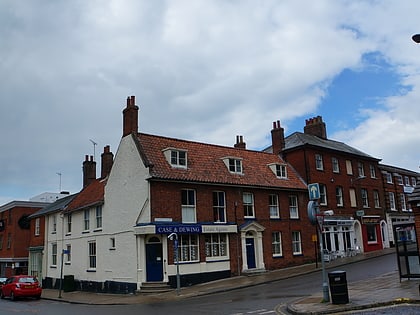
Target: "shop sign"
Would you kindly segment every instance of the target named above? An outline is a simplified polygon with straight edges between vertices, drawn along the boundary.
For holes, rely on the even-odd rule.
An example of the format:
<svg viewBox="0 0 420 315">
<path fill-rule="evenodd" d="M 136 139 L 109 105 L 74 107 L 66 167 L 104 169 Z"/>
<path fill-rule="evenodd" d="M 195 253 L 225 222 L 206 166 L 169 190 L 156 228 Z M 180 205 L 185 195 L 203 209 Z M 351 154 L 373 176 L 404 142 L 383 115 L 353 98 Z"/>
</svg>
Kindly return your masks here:
<svg viewBox="0 0 420 315">
<path fill-rule="evenodd" d="M 380 217 L 362 217 L 362 224 L 379 224 L 380 222 Z"/>
<path fill-rule="evenodd" d="M 202 233 L 202 229 L 201 225 L 184 225 L 181 224 L 177 225 L 164 225 L 156 226 L 156 234 L 169 234 L 173 233 L 182 234 L 198 234 Z"/>
</svg>

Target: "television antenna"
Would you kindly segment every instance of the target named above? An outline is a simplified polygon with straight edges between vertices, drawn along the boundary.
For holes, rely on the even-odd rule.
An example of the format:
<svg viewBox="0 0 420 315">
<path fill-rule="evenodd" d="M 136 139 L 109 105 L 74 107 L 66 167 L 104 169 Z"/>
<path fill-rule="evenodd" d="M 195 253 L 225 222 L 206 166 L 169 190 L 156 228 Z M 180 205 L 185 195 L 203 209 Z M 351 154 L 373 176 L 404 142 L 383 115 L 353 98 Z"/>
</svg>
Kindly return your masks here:
<svg viewBox="0 0 420 315">
<path fill-rule="evenodd" d="M 88 140 L 93 144 L 93 151 L 94 161 L 96 161 L 96 146 L 98 143 L 91 139 Z"/>
</svg>

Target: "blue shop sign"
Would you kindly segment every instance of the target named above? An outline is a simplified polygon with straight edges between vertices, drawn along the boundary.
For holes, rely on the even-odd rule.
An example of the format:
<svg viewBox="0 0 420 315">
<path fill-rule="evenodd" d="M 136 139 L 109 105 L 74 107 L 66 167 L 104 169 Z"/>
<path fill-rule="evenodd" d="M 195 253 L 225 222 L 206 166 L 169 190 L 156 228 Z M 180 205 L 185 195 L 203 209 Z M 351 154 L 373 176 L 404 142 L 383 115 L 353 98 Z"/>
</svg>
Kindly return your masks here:
<svg viewBox="0 0 420 315">
<path fill-rule="evenodd" d="M 184 225 L 181 224 L 177 225 L 160 225 L 156 226 L 156 234 L 169 234 L 173 233 L 182 234 L 200 234 L 202 233 L 202 229 L 201 225 Z"/>
</svg>

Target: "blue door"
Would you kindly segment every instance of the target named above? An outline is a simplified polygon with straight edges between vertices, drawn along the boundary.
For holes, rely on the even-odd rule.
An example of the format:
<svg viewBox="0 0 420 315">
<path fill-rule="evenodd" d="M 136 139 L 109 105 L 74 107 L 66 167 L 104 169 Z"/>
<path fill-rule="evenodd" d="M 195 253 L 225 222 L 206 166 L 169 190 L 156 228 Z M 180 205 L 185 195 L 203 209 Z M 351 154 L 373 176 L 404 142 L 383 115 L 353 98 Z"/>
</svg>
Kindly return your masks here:
<svg viewBox="0 0 420 315">
<path fill-rule="evenodd" d="M 254 238 L 246 238 L 246 247 L 247 263 L 248 269 L 251 269 L 256 268 L 255 253 Z"/>
<path fill-rule="evenodd" d="M 150 244 L 146 244 L 146 279 L 148 282 L 157 281 L 163 281 L 163 268 L 162 247 L 162 243 L 152 243 Z"/>
</svg>

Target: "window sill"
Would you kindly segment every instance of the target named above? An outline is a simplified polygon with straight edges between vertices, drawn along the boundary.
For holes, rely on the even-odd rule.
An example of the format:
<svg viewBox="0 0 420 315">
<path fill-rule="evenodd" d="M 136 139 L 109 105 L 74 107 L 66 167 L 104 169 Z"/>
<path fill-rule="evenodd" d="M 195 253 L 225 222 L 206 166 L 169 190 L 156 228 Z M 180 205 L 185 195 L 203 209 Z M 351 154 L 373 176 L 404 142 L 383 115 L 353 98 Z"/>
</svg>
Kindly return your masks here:
<svg viewBox="0 0 420 315">
<path fill-rule="evenodd" d="M 96 269 L 87 269 L 86 272 L 96 272 Z"/>
<path fill-rule="evenodd" d="M 102 231 L 102 228 L 97 228 L 92 231 L 94 232 L 98 232 Z"/>
<path fill-rule="evenodd" d="M 273 255 L 272 257 L 275 259 L 279 258 L 283 258 L 285 257 L 281 254 L 277 254 L 279 255 Z"/>
<path fill-rule="evenodd" d="M 63 264 L 67 265 L 71 265 L 71 262 L 66 262 Z"/>
<path fill-rule="evenodd" d="M 64 235 L 66 236 L 71 236 L 72 234 L 73 233 L 69 232 Z"/>
<path fill-rule="evenodd" d="M 91 232 L 88 230 L 84 230 L 86 231 L 82 231 L 82 234 L 86 234 Z"/>
<path fill-rule="evenodd" d="M 220 262 L 229 261 L 229 257 L 225 256 L 221 256 L 217 257 L 206 257 L 206 261 L 207 263 Z"/>
<path fill-rule="evenodd" d="M 114 251 L 117 249 L 115 247 L 111 247 L 111 248 L 108 249 Z"/>
<path fill-rule="evenodd" d="M 56 269 L 58 267 L 55 265 L 50 265 L 50 268 Z"/>
</svg>

